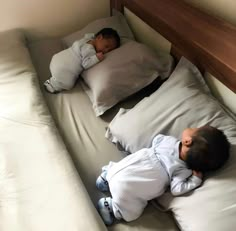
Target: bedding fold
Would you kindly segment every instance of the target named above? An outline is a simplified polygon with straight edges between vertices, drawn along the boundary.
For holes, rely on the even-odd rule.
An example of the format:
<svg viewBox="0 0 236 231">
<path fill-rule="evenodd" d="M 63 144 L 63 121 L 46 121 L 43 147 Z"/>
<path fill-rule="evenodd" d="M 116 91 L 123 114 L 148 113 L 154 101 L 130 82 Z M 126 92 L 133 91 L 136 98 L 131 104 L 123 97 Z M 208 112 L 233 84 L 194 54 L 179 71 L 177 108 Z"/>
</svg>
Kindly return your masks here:
<svg viewBox="0 0 236 231">
<path fill-rule="evenodd" d="M 0 129 L 1 133 L 0 144 L 0 230 L 15 231 L 41 231 L 50 230 L 61 231 L 68 230 L 72 231 L 83 230 L 106 230 L 105 226 L 101 220 L 88 195 L 79 175 L 76 170 L 69 154 L 56 128 L 40 90 L 38 80 L 27 48 L 25 44 L 24 36 L 18 31 L 14 30 L 0 33 Z"/>
</svg>

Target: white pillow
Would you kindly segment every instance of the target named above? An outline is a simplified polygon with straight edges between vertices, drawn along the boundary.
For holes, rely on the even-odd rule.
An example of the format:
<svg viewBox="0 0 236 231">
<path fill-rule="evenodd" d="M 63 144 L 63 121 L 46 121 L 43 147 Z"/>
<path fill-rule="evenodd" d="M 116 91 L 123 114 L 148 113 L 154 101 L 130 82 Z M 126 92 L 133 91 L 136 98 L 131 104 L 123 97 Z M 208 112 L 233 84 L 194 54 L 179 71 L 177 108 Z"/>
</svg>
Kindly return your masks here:
<svg viewBox="0 0 236 231">
<path fill-rule="evenodd" d="M 134 152 L 144 147 L 150 146 L 151 142 L 155 135 L 159 133 L 170 134 L 179 137 L 184 128 L 189 127 L 200 126 L 206 124 L 210 124 L 224 130 L 228 135 L 235 134 L 235 121 L 230 118 L 215 98 L 211 94 L 201 74 L 197 68 L 186 59 L 182 58 L 168 80 L 154 93 L 149 97 L 145 98 L 132 109 L 129 111 L 121 109 L 109 125 L 106 135 L 112 142 L 119 142 L 124 149 L 129 152 Z M 206 107 L 206 102 L 208 103 Z"/>
<path fill-rule="evenodd" d="M 133 41 L 134 37 L 132 32 L 128 25 L 124 16 L 119 12 L 115 12 L 115 16 L 99 19 L 89 24 L 82 29 L 63 38 L 62 40 L 66 47 L 71 46 L 75 40 L 81 39 L 86 33 L 95 33 L 105 27 L 111 27 L 117 31 L 121 38 L 121 47 L 110 52 L 105 55 L 105 59 L 101 62 L 92 67 L 81 74 L 84 80 L 83 87 L 93 104 L 93 106 L 96 116 L 100 116 L 107 110 L 122 100 L 150 84 L 154 80 L 159 76 L 167 77 L 171 71 L 173 64 L 173 60 L 170 55 L 161 53 L 157 54 L 146 46 Z"/>
<path fill-rule="evenodd" d="M 97 116 L 101 115 L 107 110 L 122 100 L 134 93 L 145 87 L 155 80 L 159 75 L 163 78 L 168 77 L 172 69 L 173 63 L 173 59 L 169 54 L 161 52 L 157 53 L 145 45 L 131 40 L 118 48 L 108 53 L 105 59 L 88 70 L 83 71 L 82 76 L 86 84 L 84 85 L 85 90 L 93 104 L 93 107 Z"/>
<path fill-rule="evenodd" d="M 168 193 L 158 199 L 164 208 L 172 211 L 181 230 L 192 231 L 206 230 L 210 231 L 235 230 L 236 199 L 236 120 L 230 117 L 218 102 L 211 94 L 200 73 L 196 67 L 183 57 L 168 80 L 154 93 L 137 104 L 133 109 L 129 110 L 121 109 L 109 126 L 106 135 L 110 140 L 121 145 L 127 152 L 134 152 L 144 147 L 150 147 L 153 138 L 157 133 L 167 134 L 179 137 L 184 128 L 189 127 L 196 127 L 208 124 L 216 127 L 224 131 L 232 145 L 230 159 L 224 168 L 217 172 L 213 173 L 210 177 L 205 180 L 203 186 L 197 189 L 192 193 L 188 195 L 179 197 L 173 197 Z"/>
</svg>

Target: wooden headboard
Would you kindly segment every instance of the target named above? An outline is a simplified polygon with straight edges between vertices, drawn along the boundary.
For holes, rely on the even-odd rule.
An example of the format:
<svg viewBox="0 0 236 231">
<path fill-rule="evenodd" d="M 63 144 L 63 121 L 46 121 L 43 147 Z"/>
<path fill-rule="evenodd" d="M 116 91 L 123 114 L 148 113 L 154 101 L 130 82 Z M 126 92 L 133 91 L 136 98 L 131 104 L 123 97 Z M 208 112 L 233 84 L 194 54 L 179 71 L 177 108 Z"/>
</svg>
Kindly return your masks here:
<svg viewBox="0 0 236 231">
<path fill-rule="evenodd" d="M 111 5 L 111 9 L 114 8 L 122 12 L 124 11 L 124 7 L 128 9 L 162 35 L 172 44 L 171 51 L 172 55 L 178 58 L 182 55 L 186 57 L 199 67 L 200 70 L 209 72 L 235 93 L 236 93 L 236 27 L 219 19 L 213 17 L 191 6 L 182 0 L 147 0 L 143 1 L 137 0 L 110 0 Z"/>
</svg>

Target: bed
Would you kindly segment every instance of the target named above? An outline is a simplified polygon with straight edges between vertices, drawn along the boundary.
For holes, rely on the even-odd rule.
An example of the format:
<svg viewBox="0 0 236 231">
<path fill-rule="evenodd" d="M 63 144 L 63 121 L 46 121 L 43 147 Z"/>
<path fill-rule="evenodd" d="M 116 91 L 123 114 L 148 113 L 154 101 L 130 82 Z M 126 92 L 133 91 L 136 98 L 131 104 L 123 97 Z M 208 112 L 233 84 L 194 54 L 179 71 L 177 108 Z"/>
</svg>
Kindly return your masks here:
<svg viewBox="0 0 236 231">
<path fill-rule="evenodd" d="M 149 50 L 133 43 L 134 36 L 161 54 L 157 58 L 163 60 L 161 66 L 154 66 L 163 77 L 157 81 L 152 78 L 124 97 L 108 105 L 100 105 L 100 98 L 96 101 L 90 91 L 93 86 L 93 93 L 98 91 L 98 83 L 92 77 L 94 73 L 103 74 L 104 66 L 99 66 L 86 72 L 71 91 L 58 94 L 50 94 L 45 91 L 42 83 L 50 76 L 49 65 L 52 56 L 63 49 L 88 30 L 93 30 L 99 26 L 109 25 L 103 18 L 85 28 L 63 38 L 42 40 L 30 43 L 21 30 L 0 32 L 0 86 L 1 90 L 0 117 L 0 126 L 3 134 L 1 138 L 0 183 L 0 230 L 29 231 L 58 230 L 130 230 L 187 230 L 191 231 L 208 230 L 235 230 L 235 211 L 236 143 L 235 102 L 236 82 L 235 46 L 236 30 L 234 26 L 206 14 L 182 1 L 158 0 L 139 1 L 135 0 L 111 0 L 111 14 L 118 18 L 117 27 L 122 35 L 123 45 L 149 54 Z M 218 172 L 207 175 L 203 186 L 196 190 L 193 194 L 175 198 L 171 197 L 168 192 L 162 197 L 150 202 L 144 213 L 139 219 L 128 223 L 121 221 L 109 227 L 104 225 L 96 209 L 96 202 L 104 195 L 96 189 L 95 180 L 100 173 L 101 167 L 111 161 L 118 161 L 129 153 L 150 145 L 150 141 L 155 134 L 161 132 L 178 136 L 181 129 L 187 126 L 198 126 L 206 123 L 214 125 L 224 130 L 232 145 L 230 161 Z M 107 57 L 107 62 L 117 56 L 113 53 Z M 140 19 L 144 23 L 142 28 L 138 28 L 137 23 Z M 142 59 L 142 64 L 148 59 L 145 55 Z M 124 25 L 124 18 L 128 23 L 128 28 Z M 112 69 L 108 76 L 114 73 L 116 69 Z M 142 69 L 151 67 L 141 65 Z M 211 89 L 217 97 L 212 96 Z M 109 98 L 106 94 L 102 100 Z M 208 86 L 202 76 L 207 80 Z"/>
</svg>

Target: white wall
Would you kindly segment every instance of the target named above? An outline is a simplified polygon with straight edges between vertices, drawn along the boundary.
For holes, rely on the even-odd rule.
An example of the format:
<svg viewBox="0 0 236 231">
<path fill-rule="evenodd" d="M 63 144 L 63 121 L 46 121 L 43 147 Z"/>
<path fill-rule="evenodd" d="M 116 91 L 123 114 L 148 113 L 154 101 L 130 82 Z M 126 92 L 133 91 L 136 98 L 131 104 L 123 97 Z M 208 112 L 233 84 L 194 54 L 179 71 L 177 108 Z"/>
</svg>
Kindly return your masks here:
<svg viewBox="0 0 236 231">
<path fill-rule="evenodd" d="M 169 53 L 171 48 L 171 43 L 167 40 L 160 34 L 153 29 L 147 24 L 144 22 L 133 13 L 129 10 L 125 8 L 124 13 L 128 23 L 133 32 L 136 39 L 138 41 L 142 43 L 146 44 L 150 47 L 156 50 L 161 50 L 165 51 Z"/>
<path fill-rule="evenodd" d="M 229 89 L 225 86 L 219 81 L 214 77 L 208 73 L 205 73 L 205 78 L 208 85 L 216 98 L 230 110 L 236 117 L 236 103 L 235 105 L 236 99 L 236 94 Z"/>
<path fill-rule="evenodd" d="M 0 11 L 0 31 L 15 28 L 24 28 L 31 39 L 38 39 L 48 37 L 54 37 L 64 35 L 83 27 L 89 22 L 95 19 L 103 17 L 109 16 L 109 0 L 1 0 Z"/>
</svg>

